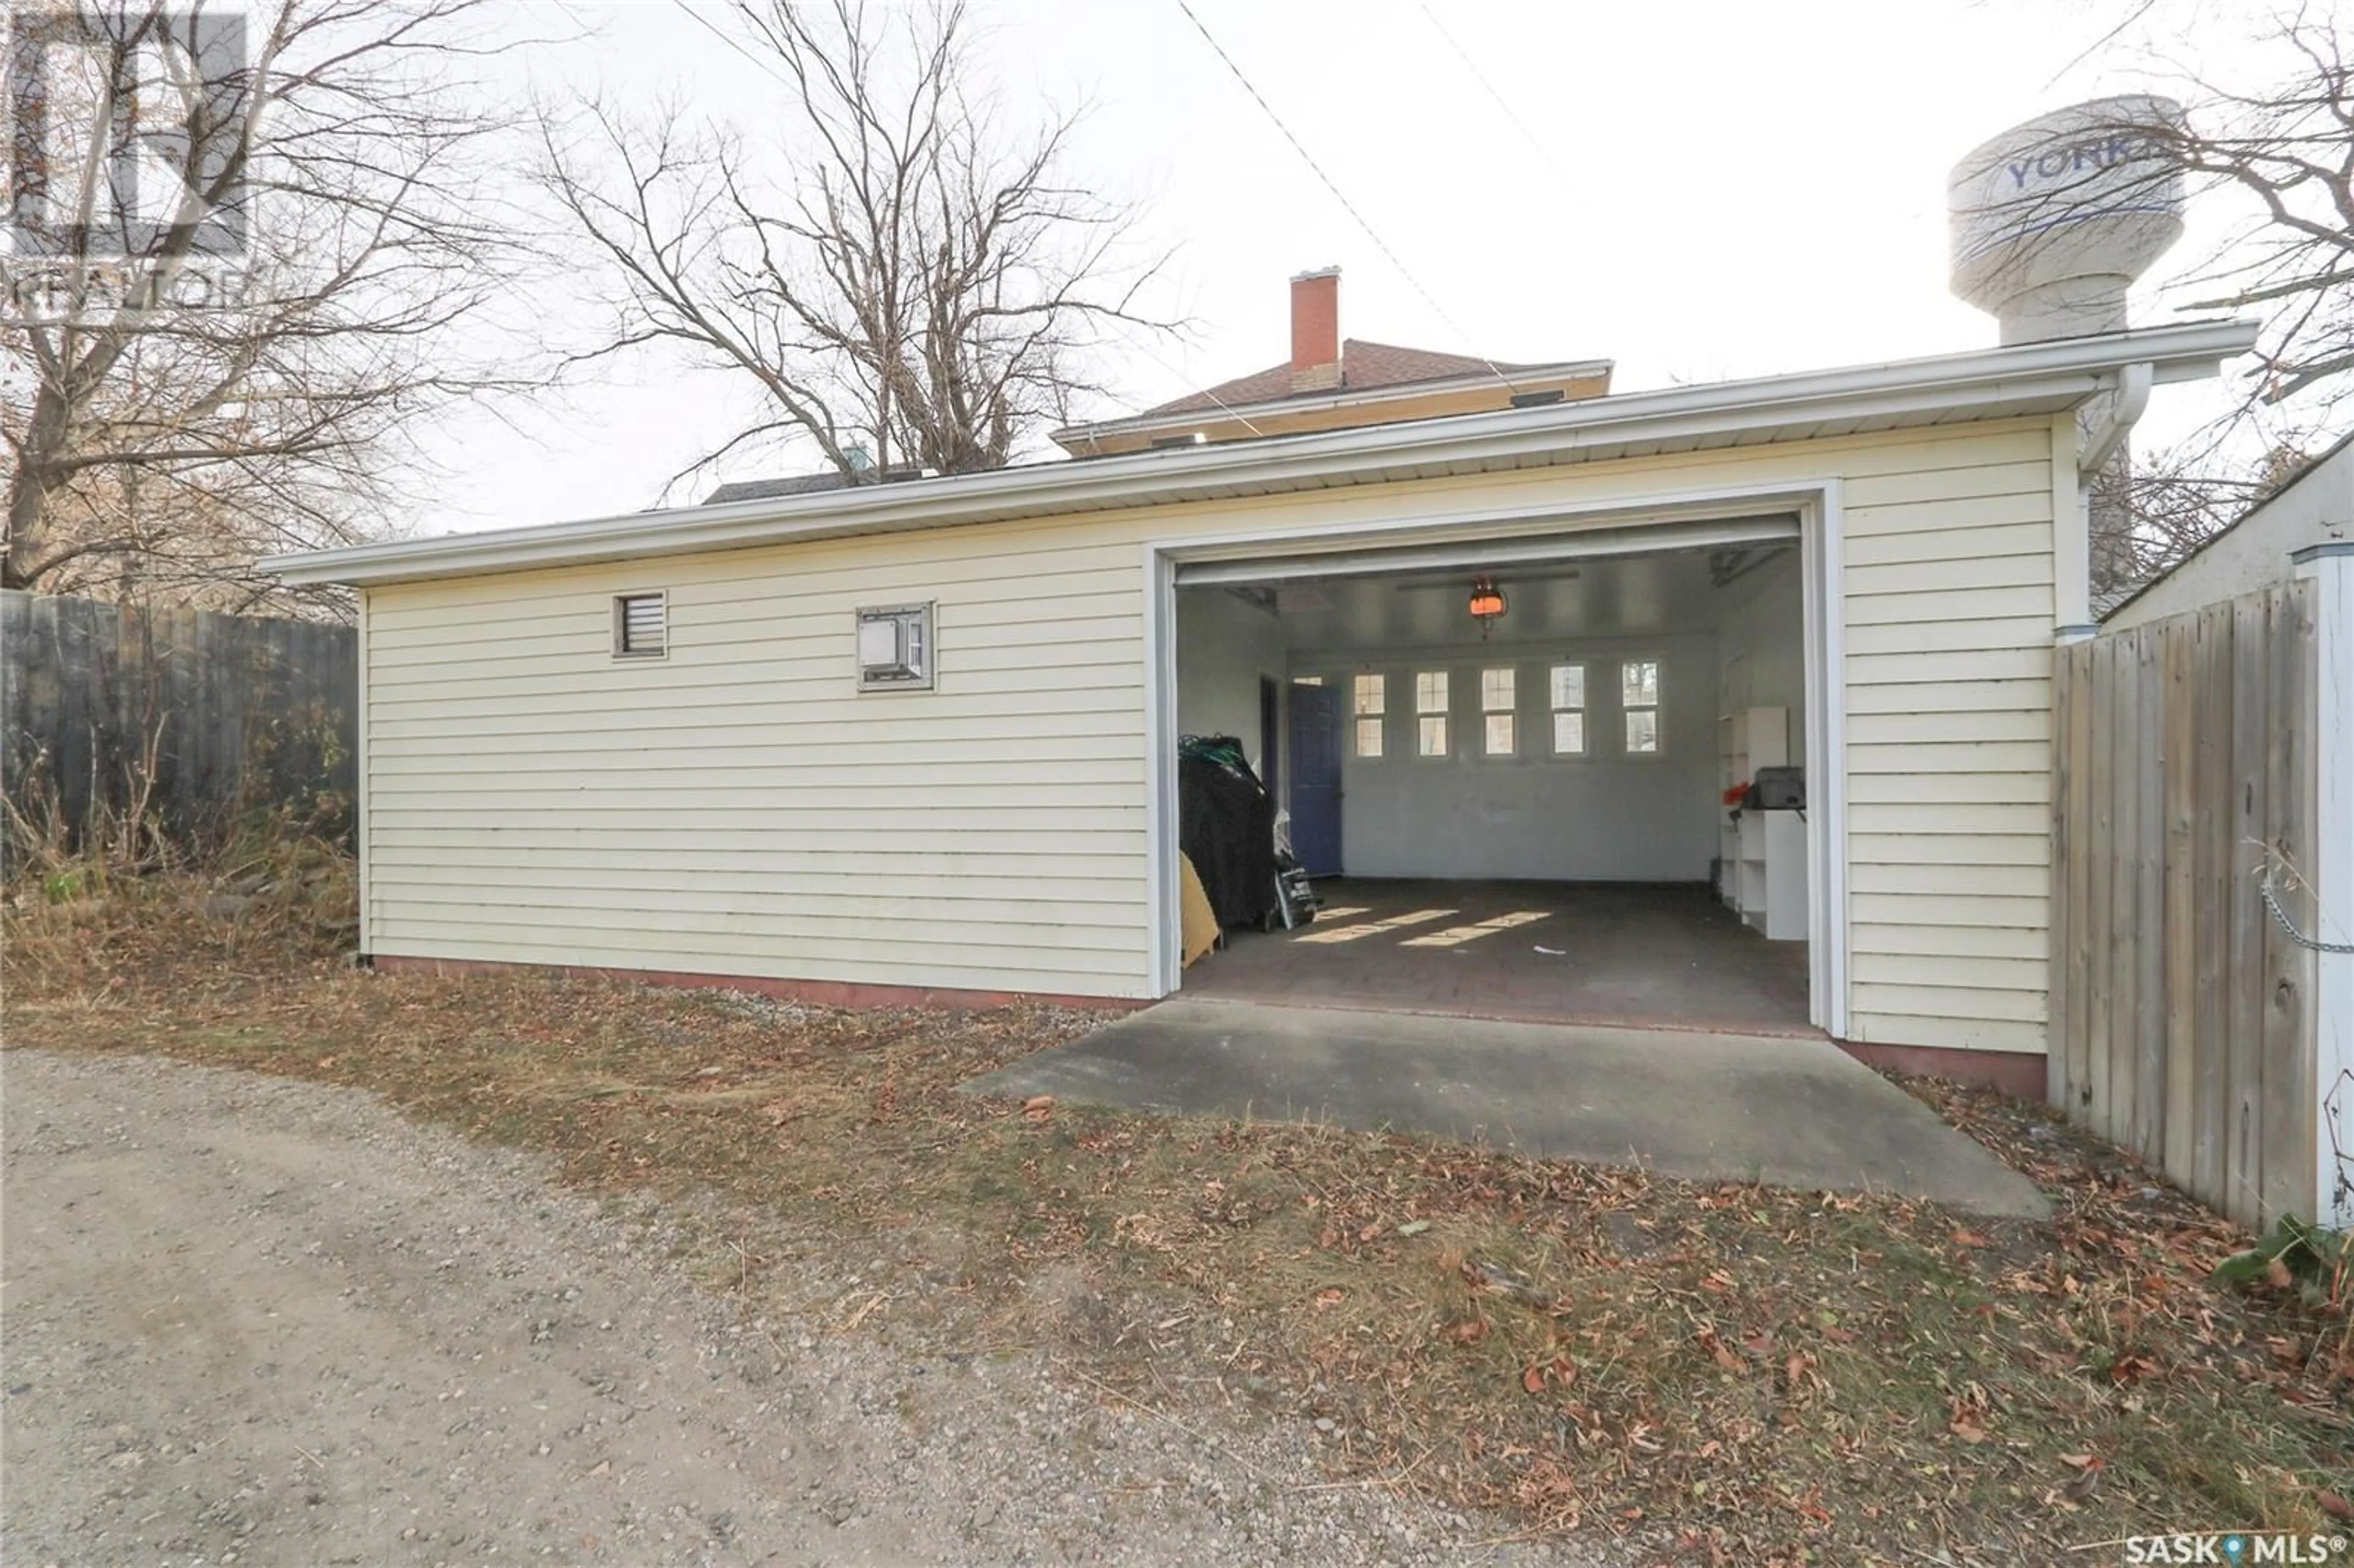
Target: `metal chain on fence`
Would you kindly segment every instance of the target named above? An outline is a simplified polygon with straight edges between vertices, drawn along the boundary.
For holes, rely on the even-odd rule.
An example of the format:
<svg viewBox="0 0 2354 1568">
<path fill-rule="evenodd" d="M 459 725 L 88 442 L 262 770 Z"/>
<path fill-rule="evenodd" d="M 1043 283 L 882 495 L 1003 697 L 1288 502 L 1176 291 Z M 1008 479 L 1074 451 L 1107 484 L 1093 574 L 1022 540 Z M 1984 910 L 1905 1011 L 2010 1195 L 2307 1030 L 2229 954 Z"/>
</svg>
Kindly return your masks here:
<svg viewBox="0 0 2354 1568">
<path fill-rule="evenodd" d="M 2260 890 L 2263 902 L 2284 931 L 2294 941 L 2305 948 L 2326 954 L 2338 955 L 2354 954 L 2354 944 L 2328 943 L 2309 936 L 2298 928 L 2278 901 L 2272 881 L 2272 864 L 2269 855 L 2259 868 Z"/>
</svg>

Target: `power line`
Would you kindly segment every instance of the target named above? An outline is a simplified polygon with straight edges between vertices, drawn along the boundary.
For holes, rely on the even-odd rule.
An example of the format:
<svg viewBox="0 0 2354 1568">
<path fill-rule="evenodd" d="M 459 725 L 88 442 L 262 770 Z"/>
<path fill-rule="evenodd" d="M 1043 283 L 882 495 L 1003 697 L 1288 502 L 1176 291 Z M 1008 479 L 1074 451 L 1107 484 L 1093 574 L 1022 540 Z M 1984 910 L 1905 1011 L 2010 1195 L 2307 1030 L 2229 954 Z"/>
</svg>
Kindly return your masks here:
<svg viewBox="0 0 2354 1568">
<path fill-rule="evenodd" d="M 1444 25 L 1425 0 L 1416 0 L 1417 8 L 1504 114 L 1516 126 L 1564 184 L 1574 185 L 1576 182 L 1554 157 L 1551 150 L 1533 130 L 1519 114 L 1456 37 Z"/>
<path fill-rule="evenodd" d="M 1164 359 L 1157 353 L 1140 344 L 1132 344 L 1167 371 L 1176 376 L 1197 395 L 1206 399 L 1225 414 L 1240 423 L 1256 438 L 1266 435 L 1246 416 L 1217 396 L 1215 391 L 1194 381 L 1183 371 Z"/>
<path fill-rule="evenodd" d="M 758 58 L 739 39 L 700 13 L 689 0 L 672 0 L 674 6 L 759 70 L 790 90 L 799 90 L 797 84 L 784 76 L 773 64 Z"/>
<path fill-rule="evenodd" d="M 2156 0 L 2138 0 L 2126 16 L 2068 61 L 2050 77 L 2043 86 L 2047 92 L 2065 76 L 2145 18 L 2154 7 Z"/>
<path fill-rule="evenodd" d="M 1187 0 L 1174 0 L 1177 6 L 1336 201 L 1447 326 L 1468 346 L 1472 340 L 1402 260 L 1345 195 L 1193 11 Z M 1514 383 L 1490 360 L 1474 350 L 1470 357 L 1479 359 L 1494 376 L 1509 389 L 1517 390 Z"/>
<path fill-rule="evenodd" d="M 1267 434 L 1236 408 L 1219 397 L 1215 391 L 1202 385 L 1186 373 L 1141 342 L 1131 342 L 1128 346 L 1141 354 L 1178 379 L 1193 394 L 1204 399 L 1229 418 L 1241 424 L 1253 437 L 1263 438 Z M 1152 412 L 1149 409 L 1138 409 L 1115 418 L 1119 420 L 1145 418 Z M 1116 421 L 1108 419 L 1087 421 L 1088 425 Z"/>
</svg>

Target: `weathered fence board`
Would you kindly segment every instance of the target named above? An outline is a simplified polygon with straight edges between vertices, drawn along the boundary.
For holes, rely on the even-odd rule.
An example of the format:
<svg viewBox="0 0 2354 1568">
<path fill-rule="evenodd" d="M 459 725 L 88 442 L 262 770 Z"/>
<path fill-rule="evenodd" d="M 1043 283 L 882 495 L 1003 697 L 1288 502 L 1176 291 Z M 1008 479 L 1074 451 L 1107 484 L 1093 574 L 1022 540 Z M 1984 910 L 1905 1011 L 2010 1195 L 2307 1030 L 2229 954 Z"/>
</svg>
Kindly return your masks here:
<svg viewBox="0 0 2354 1568">
<path fill-rule="evenodd" d="M 2231 918 L 2229 944 L 2231 1012 L 2224 1035 L 2214 1044 L 2225 1054 L 2227 1134 L 2226 1208 L 2243 1213 L 2261 1207 L 2261 1139 L 2263 913 L 2257 900 L 2226 896 Z M 2263 833 L 2263 794 L 2268 784 L 2264 768 L 2267 689 L 2264 675 L 2264 654 L 2270 628 L 2262 599 L 2251 597 L 2232 603 L 2233 639 L 2232 793 L 2226 807 L 2235 824 L 2230 847 L 2234 873 L 2244 867 Z"/>
<path fill-rule="evenodd" d="M 2232 863 L 2230 814 L 2215 808 L 2229 791 L 2230 733 L 2213 716 L 2228 711 L 2231 694 L 2231 618 L 2228 606 L 2208 606 L 2194 616 L 2193 654 L 2197 675 L 2193 721 L 2198 754 L 2194 788 L 2195 847 L 2194 888 L 2198 1005 L 2194 1039 L 2220 1039 L 2227 1024 L 2228 918 Z M 2191 1171 L 2185 1183 L 2202 1192 L 2223 1191 L 2227 1146 L 2226 1080 L 2221 1051 L 2197 1051 L 2193 1074 L 2197 1120 Z"/>
<path fill-rule="evenodd" d="M 2137 1153 L 2199 1197 L 2253 1224 L 2288 1210 L 2313 1214 L 2318 1110 L 2311 952 L 2285 935 L 2263 909 L 2255 874 L 2269 852 L 2282 866 L 2306 865 L 2315 842 L 2314 744 L 2316 628 L 2311 585 L 2294 582 L 2062 650 L 2053 701 L 2058 760 L 2054 798 L 2053 1097 L 2072 1118 Z"/>
<path fill-rule="evenodd" d="M 2264 954 L 2263 1124 L 2265 1137 L 2263 1196 L 2265 1214 L 2294 1211 L 2314 1217 L 2315 1131 L 2314 1033 L 2310 1010 L 2315 986 L 2314 956 L 2272 920 L 2265 919 Z M 2288 867 L 2313 867 L 2313 769 L 2306 749 L 2313 731 L 2310 674 L 2314 654 L 2312 594 L 2306 590 L 2280 597 L 2267 606 L 2270 628 L 2264 836 Z"/>
<path fill-rule="evenodd" d="M 2135 954 L 2133 992 L 2137 1005 L 2136 1026 L 2129 1046 L 2135 1081 L 2135 1109 L 2131 1148 L 2147 1161 L 2157 1164 L 2164 1154 L 2166 1092 L 2166 927 L 2164 861 L 2167 841 L 2163 805 L 2168 749 L 2165 729 L 2164 661 L 2155 640 L 2141 639 L 2137 641 L 2134 678 L 2137 705 L 2137 833 L 2133 872 L 2136 889 L 2136 919 L 2129 939 Z"/>
<path fill-rule="evenodd" d="M 356 638 L 350 627 L 10 592 L 0 593 L 0 758 L 7 799 L 18 810 L 47 814 L 52 801 L 66 830 L 78 832 L 99 811 L 124 810 L 143 795 L 166 828 L 184 832 L 215 827 L 245 809 L 284 805 L 328 810 L 327 826 L 346 832 L 355 782 Z"/>
<path fill-rule="evenodd" d="M 2052 866 L 2055 886 L 2051 916 L 2051 939 L 2054 970 L 2065 969 L 2073 979 L 2055 982 L 2051 1020 L 2050 1090 L 2056 1103 L 2070 1105 L 2085 1075 L 2080 1051 L 2083 981 L 2081 937 L 2085 918 L 2081 874 L 2084 861 L 2074 850 L 2088 786 L 2078 735 L 2087 709 L 2077 688 L 2055 681 L 2052 720 L 2054 738 Z"/>
<path fill-rule="evenodd" d="M 2089 682 L 2092 712 L 2092 809 L 2086 849 L 2089 907 L 2086 1017 L 2087 1097 L 2094 1130 L 2110 1136 L 2115 1102 L 2110 1090 L 2109 1007 L 2114 891 L 2113 857 L 2107 851 L 2115 832 L 2116 799 L 2113 787 L 2117 683 L 2107 667 L 2114 663 L 2114 647 L 2095 641 L 2084 657 L 2098 673 Z"/>
<path fill-rule="evenodd" d="M 2162 1166 L 2168 1170 L 2190 1170 L 2193 1164 L 2194 1118 L 2196 952 L 2194 773 L 2196 752 L 2192 673 L 2196 625 L 2191 635 L 2166 639 L 2163 643 L 2164 761 L 2163 948 L 2151 944 L 2164 990 L 2163 1032 L 2157 1054 L 2163 1075 Z"/>
</svg>

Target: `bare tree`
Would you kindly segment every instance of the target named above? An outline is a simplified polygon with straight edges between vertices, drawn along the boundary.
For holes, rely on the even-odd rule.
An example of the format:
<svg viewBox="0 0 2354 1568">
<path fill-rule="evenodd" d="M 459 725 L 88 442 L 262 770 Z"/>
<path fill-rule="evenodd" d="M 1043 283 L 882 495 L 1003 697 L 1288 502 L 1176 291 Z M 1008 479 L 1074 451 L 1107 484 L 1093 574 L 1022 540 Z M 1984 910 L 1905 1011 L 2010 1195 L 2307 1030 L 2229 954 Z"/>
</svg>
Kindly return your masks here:
<svg viewBox="0 0 2354 1568">
<path fill-rule="evenodd" d="M 2167 450 L 2106 466 L 2093 481 L 2090 494 L 2092 589 L 2097 600 L 2120 596 L 2163 573 L 2270 496 L 2302 470 L 2308 455 L 2296 446 L 2277 446 L 2254 462 L 2223 461 L 2203 441 Z"/>
<path fill-rule="evenodd" d="M 236 607 L 274 588 L 250 569 L 257 554 L 355 540 L 380 531 L 413 423 L 499 379 L 464 334 L 496 290 L 510 230 L 484 217 L 472 154 L 499 130 L 460 96 L 461 69 L 479 48 L 468 25 L 480 0 L 277 0 L 228 13 L 196 1 L 111 0 L 51 12 L 18 11 L 10 39 L 13 216 L 0 415 L 10 462 L 5 585 L 160 593 Z"/>
<path fill-rule="evenodd" d="M 2064 137 L 1988 172 L 2000 221 L 2015 236 L 2009 264 L 2026 274 L 2071 253 L 2078 219 L 2091 215 L 2134 224 L 2182 200 L 2237 214 L 2226 231 L 2166 287 L 2183 310 L 2254 314 L 2263 325 L 2253 361 L 2226 412 L 2167 451 L 2119 460 L 2095 480 L 2092 494 L 2094 594 L 2114 596 L 2166 569 L 2293 476 L 2306 451 L 2324 444 L 2354 387 L 2354 62 L 2346 23 L 2333 11 L 2299 9 L 2276 17 L 2254 48 L 2236 52 L 2242 79 L 2120 41 L 2154 16 L 2158 0 L 2137 0 L 2087 56 L 2136 69 L 2181 101 L 2179 114 L 2153 115 L 2146 100 L 2110 100 L 2091 107 Z M 2110 103 L 2124 112 L 2105 122 Z"/>
<path fill-rule="evenodd" d="M 2194 101 L 2185 120 L 2166 137 L 2167 149 L 2195 186 L 2233 189 L 2253 199 L 2256 211 L 2200 268 L 2192 282 L 2201 292 L 2190 308 L 2258 311 L 2266 323 L 2250 392 L 2264 407 L 2283 405 L 2310 395 L 2317 417 L 2327 416 L 2354 389 L 2354 70 L 2345 23 L 2338 13 L 2296 14 L 2281 23 L 2275 41 L 2291 68 L 2271 82 L 2233 86 L 2193 77 Z"/>
<path fill-rule="evenodd" d="M 2180 287 L 2191 294 L 2188 309 L 2254 313 L 2264 324 L 2243 396 L 2222 419 L 2178 446 L 2104 475 L 2095 493 L 2095 516 L 2112 516 L 2124 535 L 2109 552 L 2095 539 L 2093 555 L 2119 567 L 2120 580 L 2101 587 L 2128 588 L 2160 575 L 2296 475 L 2309 450 L 2325 445 L 2354 390 L 2354 62 L 2344 21 L 2328 11 L 2295 13 L 2280 22 L 2271 41 L 2282 69 L 2271 80 L 2232 85 L 2191 73 L 2187 115 L 2164 137 L 2164 148 L 2197 192 L 2239 194 L 2248 214 L 2192 270 Z"/>
<path fill-rule="evenodd" d="M 732 130 L 692 127 L 670 110 L 642 124 L 595 101 L 543 115 L 544 181 L 569 227 L 591 242 L 608 265 L 611 328 L 581 359 L 663 345 L 757 389 L 763 413 L 700 456 L 681 479 L 738 451 L 804 440 L 853 483 L 907 468 L 962 473 L 1003 466 L 1039 422 L 1066 417 L 1072 395 L 1092 389 L 1084 361 L 1107 331 L 1143 325 L 1134 302 L 1155 268 L 1124 263 L 1130 214 L 1072 183 L 1065 169 L 1073 118 L 1057 116 L 1025 136 L 1005 131 L 970 84 L 967 16 L 960 0 L 875 14 L 860 0 L 809 7 L 784 0 L 735 0 L 720 26 L 731 44 L 786 88 L 784 145 L 757 150 Z M 769 179 L 768 152 L 779 154 L 790 174 Z"/>
</svg>

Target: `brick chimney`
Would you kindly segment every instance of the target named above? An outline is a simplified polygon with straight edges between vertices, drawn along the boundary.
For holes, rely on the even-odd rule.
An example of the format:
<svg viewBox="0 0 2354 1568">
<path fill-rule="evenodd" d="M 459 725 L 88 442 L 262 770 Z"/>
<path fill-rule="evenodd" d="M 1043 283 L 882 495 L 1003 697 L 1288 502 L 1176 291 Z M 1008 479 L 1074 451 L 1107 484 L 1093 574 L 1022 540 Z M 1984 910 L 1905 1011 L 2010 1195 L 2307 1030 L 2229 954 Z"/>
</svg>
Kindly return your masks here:
<svg viewBox="0 0 2354 1568">
<path fill-rule="evenodd" d="M 1338 298 L 1340 270 L 1337 266 L 1299 273 L 1290 280 L 1291 339 L 1290 386 L 1294 393 L 1338 388 L 1342 384 L 1342 374 Z"/>
</svg>

